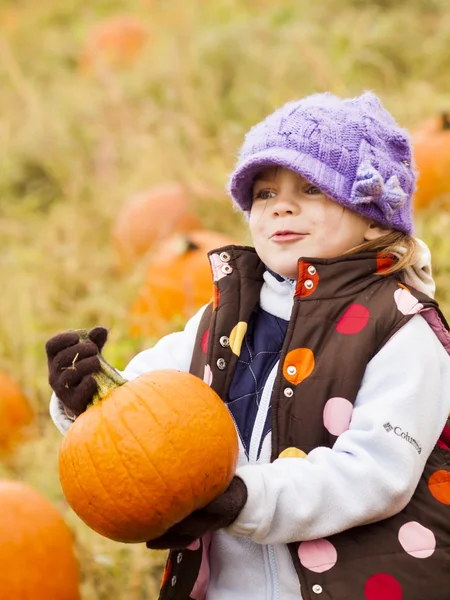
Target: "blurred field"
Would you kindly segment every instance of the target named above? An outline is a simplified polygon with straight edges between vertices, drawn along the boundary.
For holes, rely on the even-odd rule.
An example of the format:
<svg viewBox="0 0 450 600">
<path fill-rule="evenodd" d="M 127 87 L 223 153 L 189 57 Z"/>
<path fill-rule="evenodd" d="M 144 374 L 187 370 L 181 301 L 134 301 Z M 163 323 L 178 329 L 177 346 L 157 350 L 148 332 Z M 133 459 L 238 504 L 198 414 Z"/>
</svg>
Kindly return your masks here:
<svg viewBox="0 0 450 600">
<path fill-rule="evenodd" d="M 50 336 L 64 329 L 102 325 L 112 328 L 104 356 L 121 369 L 138 350 L 148 347 L 154 340 L 128 338 L 128 308 L 142 277 L 143 263 L 119 277 L 110 240 L 111 225 L 120 206 L 136 191 L 167 180 L 207 183 L 214 192 L 196 207 L 204 225 L 249 242 L 241 217 L 231 209 L 223 190 L 245 131 L 281 103 L 313 92 L 329 90 L 341 95 L 357 95 L 367 88 L 376 91 L 401 124 L 411 128 L 425 118 L 450 107 L 450 13 L 447 0 L 409 0 L 408 4 L 387 0 L 312 0 L 271 2 L 267 0 L 134 0 L 64 0 L 0 0 L 0 279 L 0 367 L 15 376 L 29 396 L 39 415 L 33 438 L 0 466 L 0 476 L 21 478 L 44 492 L 61 510 L 75 533 L 82 570 L 83 600 L 106 599 L 147 600 L 156 598 L 164 554 L 110 542 L 89 531 L 65 505 L 57 477 L 57 454 L 60 436 L 47 415 L 49 393 L 43 344 Z M 147 42 L 134 62 L 120 69 L 102 65 L 89 74 L 78 67 L 87 35 L 93 26 L 114 15 L 133 15 L 149 30 Z M 416 216 L 417 231 L 432 249 L 439 302 L 450 316 L 450 213 L 444 202 L 436 202 L 427 212 Z"/>
</svg>

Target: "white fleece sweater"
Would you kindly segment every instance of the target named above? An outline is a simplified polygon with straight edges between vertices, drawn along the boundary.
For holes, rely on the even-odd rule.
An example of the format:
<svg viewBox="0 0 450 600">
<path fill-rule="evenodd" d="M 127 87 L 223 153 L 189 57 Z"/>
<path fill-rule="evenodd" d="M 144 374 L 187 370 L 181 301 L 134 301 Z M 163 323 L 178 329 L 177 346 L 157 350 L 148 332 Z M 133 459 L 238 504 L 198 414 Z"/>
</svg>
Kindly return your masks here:
<svg viewBox="0 0 450 600">
<path fill-rule="evenodd" d="M 287 548 L 287 542 L 320 538 L 397 513 L 405 507 L 415 490 L 427 459 L 443 428 L 450 410 L 450 358 L 427 323 L 417 314 L 389 340 L 368 365 L 354 407 L 350 428 L 339 437 L 332 449 L 320 447 L 310 452 L 306 458 L 283 458 L 270 463 L 271 434 L 267 434 L 258 460 L 248 459 L 241 446 L 237 473 L 247 484 L 248 500 L 237 520 L 226 530 L 213 534 L 210 552 L 211 578 L 206 600 L 301 600 L 300 586 Z M 197 330 L 203 311 L 203 307 L 187 324 L 185 330 L 165 337 L 152 348 L 137 355 L 123 372 L 124 377 L 132 379 L 147 371 L 163 368 L 189 370 Z M 287 320 L 290 316 L 294 286 L 285 281 L 281 282 L 267 272 L 261 294 L 261 306 L 267 311 Z M 254 429 L 254 444 L 259 446 L 257 423 L 265 420 L 275 373 L 273 371 L 266 384 Z M 72 423 L 64 414 L 57 398 L 52 396 L 50 412 L 57 427 L 64 433 Z M 401 436 L 403 432 L 416 441 L 422 451 Z M 393 428 L 390 432 L 383 426 L 389 422 Z"/>
</svg>

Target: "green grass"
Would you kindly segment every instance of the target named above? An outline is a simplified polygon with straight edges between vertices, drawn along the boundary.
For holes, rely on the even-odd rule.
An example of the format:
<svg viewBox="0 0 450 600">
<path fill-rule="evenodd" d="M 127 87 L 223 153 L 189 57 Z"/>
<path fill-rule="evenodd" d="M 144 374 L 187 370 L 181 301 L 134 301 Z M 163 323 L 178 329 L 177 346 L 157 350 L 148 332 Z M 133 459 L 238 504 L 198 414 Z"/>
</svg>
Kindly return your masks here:
<svg viewBox="0 0 450 600">
<path fill-rule="evenodd" d="M 62 330 L 104 324 L 112 329 L 105 356 L 119 368 L 153 340 L 128 339 L 128 309 L 141 280 L 143 264 L 118 277 L 110 236 L 116 212 L 133 193 L 165 180 L 204 181 L 215 190 L 215 196 L 197 206 L 204 225 L 248 240 L 243 221 L 225 199 L 224 187 L 246 130 L 284 101 L 325 89 L 344 96 L 374 90 L 403 126 L 410 127 L 450 105 L 450 17 L 447 0 L 411 0 L 406 4 L 392 1 L 336 0 L 271 1 L 267 0 L 171 0 L 112 1 L 0 0 L 0 276 L 3 283 L 0 298 L 0 367 L 10 372 L 22 385 L 39 414 L 32 439 L 0 467 L 1 476 L 22 478 L 44 492 L 61 510 L 75 533 L 82 570 L 83 600 L 118 598 L 141 600 L 155 598 L 164 553 L 151 553 L 141 546 L 126 546 L 105 540 L 87 529 L 65 505 L 57 476 L 57 453 L 61 437 L 49 421 L 47 407 L 49 398 L 44 343 L 52 335 Z M 115 14 L 134 14 L 149 28 L 149 42 L 137 60 L 125 70 L 103 68 L 93 75 L 82 74 L 77 66 L 87 34 L 93 25 Z M 437 202 L 426 214 L 416 215 L 417 230 L 433 250 L 438 297 L 447 314 L 450 308 L 448 274 L 450 269 L 449 212 Z"/>
</svg>

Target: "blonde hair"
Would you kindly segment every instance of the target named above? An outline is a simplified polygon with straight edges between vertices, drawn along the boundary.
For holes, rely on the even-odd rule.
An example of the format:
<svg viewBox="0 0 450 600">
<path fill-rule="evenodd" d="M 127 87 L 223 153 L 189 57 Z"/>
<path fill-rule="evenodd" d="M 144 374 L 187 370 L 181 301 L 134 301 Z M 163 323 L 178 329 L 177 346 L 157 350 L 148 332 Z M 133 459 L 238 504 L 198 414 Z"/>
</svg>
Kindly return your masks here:
<svg viewBox="0 0 450 600">
<path fill-rule="evenodd" d="M 374 251 L 380 252 L 383 256 L 394 255 L 397 259 L 391 267 L 382 272 L 385 276 L 402 270 L 417 263 L 419 250 L 418 244 L 413 237 L 404 233 L 397 231 L 393 231 L 374 240 L 365 242 L 345 252 L 345 255 L 350 254 Z"/>
</svg>

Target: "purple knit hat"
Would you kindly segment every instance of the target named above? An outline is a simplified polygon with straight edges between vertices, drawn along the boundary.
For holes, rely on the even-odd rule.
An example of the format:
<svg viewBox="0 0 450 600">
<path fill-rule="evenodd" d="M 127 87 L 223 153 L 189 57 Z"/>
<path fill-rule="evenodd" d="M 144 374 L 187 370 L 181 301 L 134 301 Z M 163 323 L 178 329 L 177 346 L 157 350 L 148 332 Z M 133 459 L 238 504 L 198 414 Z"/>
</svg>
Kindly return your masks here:
<svg viewBox="0 0 450 600">
<path fill-rule="evenodd" d="M 338 203 L 381 224 L 408 234 L 412 233 L 412 211 L 411 200 L 415 187 L 416 175 L 413 164 L 411 145 L 407 131 L 400 128 L 392 116 L 382 106 L 379 99 L 374 93 L 367 91 L 357 98 L 341 99 L 330 93 L 315 94 L 298 101 L 289 102 L 271 114 L 247 133 L 234 171 L 230 178 L 228 189 L 234 201 L 241 210 L 248 212 L 252 204 L 252 189 L 254 178 L 262 168 L 273 165 L 281 166 L 297 172 Z"/>
</svg>

